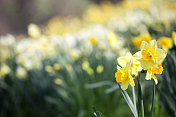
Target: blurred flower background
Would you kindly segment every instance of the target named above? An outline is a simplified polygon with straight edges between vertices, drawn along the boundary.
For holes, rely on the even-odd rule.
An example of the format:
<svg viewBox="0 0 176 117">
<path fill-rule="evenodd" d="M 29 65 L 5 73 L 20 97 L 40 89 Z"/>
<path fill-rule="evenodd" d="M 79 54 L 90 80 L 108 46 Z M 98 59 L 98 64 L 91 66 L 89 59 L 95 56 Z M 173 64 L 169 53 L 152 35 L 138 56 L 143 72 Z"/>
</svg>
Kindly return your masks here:
<svg viewBox="0 0 176 117">
<path fill-rule="evenodd" d="M 94 107 L 104 117 L 118 117 L 116 116 L 126 117 L 133 116 L 121 93 L 115 79 L 115 75 L 117 62 L 117 57 L 121 56 L 125 56 L 129 50 L 132 54 L 140 48 L 142 41 L 150 42 L 152 40 L 156 40 L 159 47 L 167 51 L 167 56 L 163 64 L 164 69 L 162 75 L 157 75 L 158 83 L 156 90 L 154 117 L 173 117 L 176 112 L 176 78 L 175 74 L 176 70 L 176 0 L 64 0 L 31 0 L 27 1 L 23 0 L 1 0 L 0 3 L 0 78 L 0 116 L 5 117 L 46 117 L 50 116 L 57 117 L 90 117 L 94 116 Z M 152 96 L 151 89 L 151 81 L 145 81 L 143 77 L 142 82 L 142 87 L 144 103 L 146 117 L 150 115 L 151 100 Z M 131 92 L 130 88 L 126 92 Z"/>
</svg>

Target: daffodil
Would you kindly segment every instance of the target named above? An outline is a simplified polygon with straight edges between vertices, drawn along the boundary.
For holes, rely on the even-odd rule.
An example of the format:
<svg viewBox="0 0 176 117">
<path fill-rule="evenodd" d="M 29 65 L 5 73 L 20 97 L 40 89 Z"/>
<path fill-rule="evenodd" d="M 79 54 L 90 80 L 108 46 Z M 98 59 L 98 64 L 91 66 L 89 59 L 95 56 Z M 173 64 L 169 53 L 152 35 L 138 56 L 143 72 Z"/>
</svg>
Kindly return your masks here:
<svg viewBox="0 0 176 117">
<path fill-rule="evenodd" d="M 172 39 L 174 43 L 175 47 L 176 45 L 176 32 L 173 32 L 172 35 Z"/>
<path fill-rule="evenodd" d="M 149 80 L 150 80 L 152 77 L 157 85 L 157 80 L 155 76 L 155 74 L 161 74 L 163 70 L 162 64 L 161 64 L 165 58 L 167 54 L 165 50 L 158 48 L 157 45 L 156 40 L 153 40 L 149 43 L 143 41 L 141 45 L 141 51 L 140 51 L 136 53 L 135 53 L 134 57 L 138 59 L 140 61 L 141 65 L 141 66 L 144 70 L 148 70 L 147 71 L 146 79 Z"/>
<path fill-rule="evenodd" d="M 95 37 L 92 37 L 89 39 L 92 45 L 96 45 L 97 43 L 97 41 Z"/>
<path fill-rule="evenodd" d="M 117 39 L 117 35 L 115 33 L 111 32 L 109 34 L 108 32 L 107 39 L 109 43 L 112 48 L 116 46 L 118 45 L 116 45 Z"/>
<path fill-rule="evenodd" d="M 37 38 L 41 35 L 41 31 L 39 27 L 38 26 L 34 24 L 30 24 L 28 27 L 28 34 L 32 39 L 36 39 Z"/>
<path fill-rule="evenodd" d="M 130 66 L 132 73 L 133 74 L 137 75 L 139 70 L 140 72 L 142 69 L 141 65 L 140 67 L 140 62 L 135 59 L 129 51 L 126 55 L 126 56 L 119 57 L 117 60 L 120 66 L 125 67 L 126 67 L 127 64 L 130 64 Z"/>
<path fill-rule="evenodd" d="M 159 61 L 156 68 L 151 67 L 147 72 L 146 76 L 146 80 L 151 80 L 151 78 L 154 79 L 156 85 L 158 82 L 158 81 L 155 75 L 156 74 L 162 74 L 163 68 L 161 63 Z"/>
<path fill-rule="evenodd" d="M 16 73 L 16 77 L 20 79 L 25 78 L 27 74 L 27 73 L 26 69 L 22 67 L 18 67 Z"/>
<path fill-rule="evenodd" d="M 150 42 L 151 41 L 151 37 L 149 33 L 146 33 L 141 35 L 137 37 L 134 37 L 133 40 L 133 44 L 136 46 L 134 47 L 140 48 L 140 46 L 142 42 L 143 41 Z"/>
<path fill-rule="evenodd" d="M 98 65 L 96 69 L 97 73 L 102 73 L 104 69 L 105 68 L 101 65 Z"/>
<path fill-rule="evenodd" d="M 0 76 L 4 76 L 10 73 L 11 70 L 8 65 L 4 64 L 3 63 L 1 67 L 0 65 Z"/>
<path fill-rule="evenodd" d="M 45 67 L 45 71 L 48 72 L 52 72 L 53 71 L 53 67 L 49 65 Z"/>
<path fill-rule="evenodd" d="M 164 50 L 157 47 L 157 43 L 156 40 L 153 40 L 148 43 L 144 41 L 142 43 L 140 49 L 142 50 L 138 52 L 133 55 L 139 62 L 140 60 L 141 66 L 144 70 L 147 70 L 152 67 L 156 67 L 158 62 L 162 63 L 165 58 L 167 54 L 168 53 Z"/>
<path fill-rule="evenodd" d="M 127 89 L 129 84 L 133 87 L 135 86 L 134 80 L 133 79 L 130 73 L 131 72 L 129 68 L 130 67 L 122 67 L 122 68 L 118 66 L 117 67 L 117 73 L 116 71 L 115 76 L 117 83 L 121 83 L 121 86 L 122 90 L 126 90 Z"/>
<path fill-rule="evenodd" d="M 167 51 L 168 49 L 172 48 L 172 44 L 173 46 L 171 38 L 165 37 L 161 37 L 158 41 L 159 45 L 165 50 Z"/>
<path fill-rule="evenodd" d="M 54 70 L 60 70 L 61 68 L 60 64 L 56 64 L 58 63 L 54 64 L 53 68 L 54 66 Z"/>
</svg>

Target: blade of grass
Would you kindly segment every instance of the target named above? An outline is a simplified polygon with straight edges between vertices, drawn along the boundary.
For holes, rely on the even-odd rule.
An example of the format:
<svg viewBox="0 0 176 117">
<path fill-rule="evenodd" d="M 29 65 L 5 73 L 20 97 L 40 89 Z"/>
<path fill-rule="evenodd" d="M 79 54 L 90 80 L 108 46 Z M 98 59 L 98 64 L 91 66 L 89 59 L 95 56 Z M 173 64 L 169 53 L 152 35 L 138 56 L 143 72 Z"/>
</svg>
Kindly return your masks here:
<svg viewBox="0 0 176 117">
<path fill-rule="evenodd" d="M 89 84 L 86 85 L 86 88 L 91 88 L 89 89 L 97 88 L 102 86 L 109 85 L 109 86 L 113 85 L 113 82 L 107 81 L 102 81 L 100 82 Z"/>
<path fill-rule="evenodd" d="M 116 84 L 110 88 L 106 89 L 105 92 L 106 93 L 108 94 L 113 92 L 119 88 L 120 87 Z"/>
</svg>

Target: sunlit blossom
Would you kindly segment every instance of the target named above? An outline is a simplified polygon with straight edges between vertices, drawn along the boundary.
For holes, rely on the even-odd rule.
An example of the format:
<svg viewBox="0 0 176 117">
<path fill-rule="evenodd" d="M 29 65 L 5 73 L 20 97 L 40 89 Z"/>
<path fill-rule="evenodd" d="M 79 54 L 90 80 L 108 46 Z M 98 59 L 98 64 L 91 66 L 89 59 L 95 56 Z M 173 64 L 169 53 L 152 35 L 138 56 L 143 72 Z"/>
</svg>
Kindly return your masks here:
<svg viewBox="0 0 176 117">
<path fill-rule="evenodd" d="M 173 45 L 172 42 L 171 38 L 166 37 L 162 37 L 158 40 L 159 46 L 160 46 L 165 50 L 167 51 L 168 49 L 172 48 Z"/>
<path fill-rule="evenodd" d="M 121 83 L 121 86 L 122 90 L 126 90 L 127 89 L 129 84 L 133 87 L 135 86 L 134 80 L 133 79 L 131 75 L 130 76 L 130 72 L 131 72 L 129 67 L 122 67 L 122 68 L 118 66 L 117 65 L 117 70 L 115 74 L 115 76 L 117 83 Z"/>
</svg>

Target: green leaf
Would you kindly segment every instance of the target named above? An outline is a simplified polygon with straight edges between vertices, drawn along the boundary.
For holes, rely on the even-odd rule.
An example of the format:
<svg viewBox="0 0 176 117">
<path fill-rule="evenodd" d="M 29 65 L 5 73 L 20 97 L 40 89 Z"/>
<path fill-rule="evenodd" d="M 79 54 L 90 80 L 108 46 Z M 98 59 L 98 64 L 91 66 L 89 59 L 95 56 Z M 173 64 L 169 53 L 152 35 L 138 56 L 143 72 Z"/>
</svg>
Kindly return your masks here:
<svg viewBox="0 0 176 117">
<path fill-rule="evenodd" d="M 103 81 L 101 82 L 89 84 L 86 85 L 86 88 L 90 88 L 91 89 L 96 88 L 107 85 L 111 85 L 109 86 L 113 85 L 113 82 L 107 81 Z"/>
<path fill-rule="evenodd" d="M 114 85 L 110 88 L 106 89 L 105 92 L 106 93 L 108 94 L 113 92 L 119 88 L 120 87 L 116 84 Z"/>
<path fill-rule="evenodd" d="M 120 88 L 122 94 L 125 100 L 130 108 L 132 112 L 135 117 L 138 117 L 136 108 L 135 107 L 133 104 L 133 103 L 130 98 L 127 92 L 123 90 Z M 120 86 L 119 85 L 119 87 L 120 87 Z"/>
</svg>

